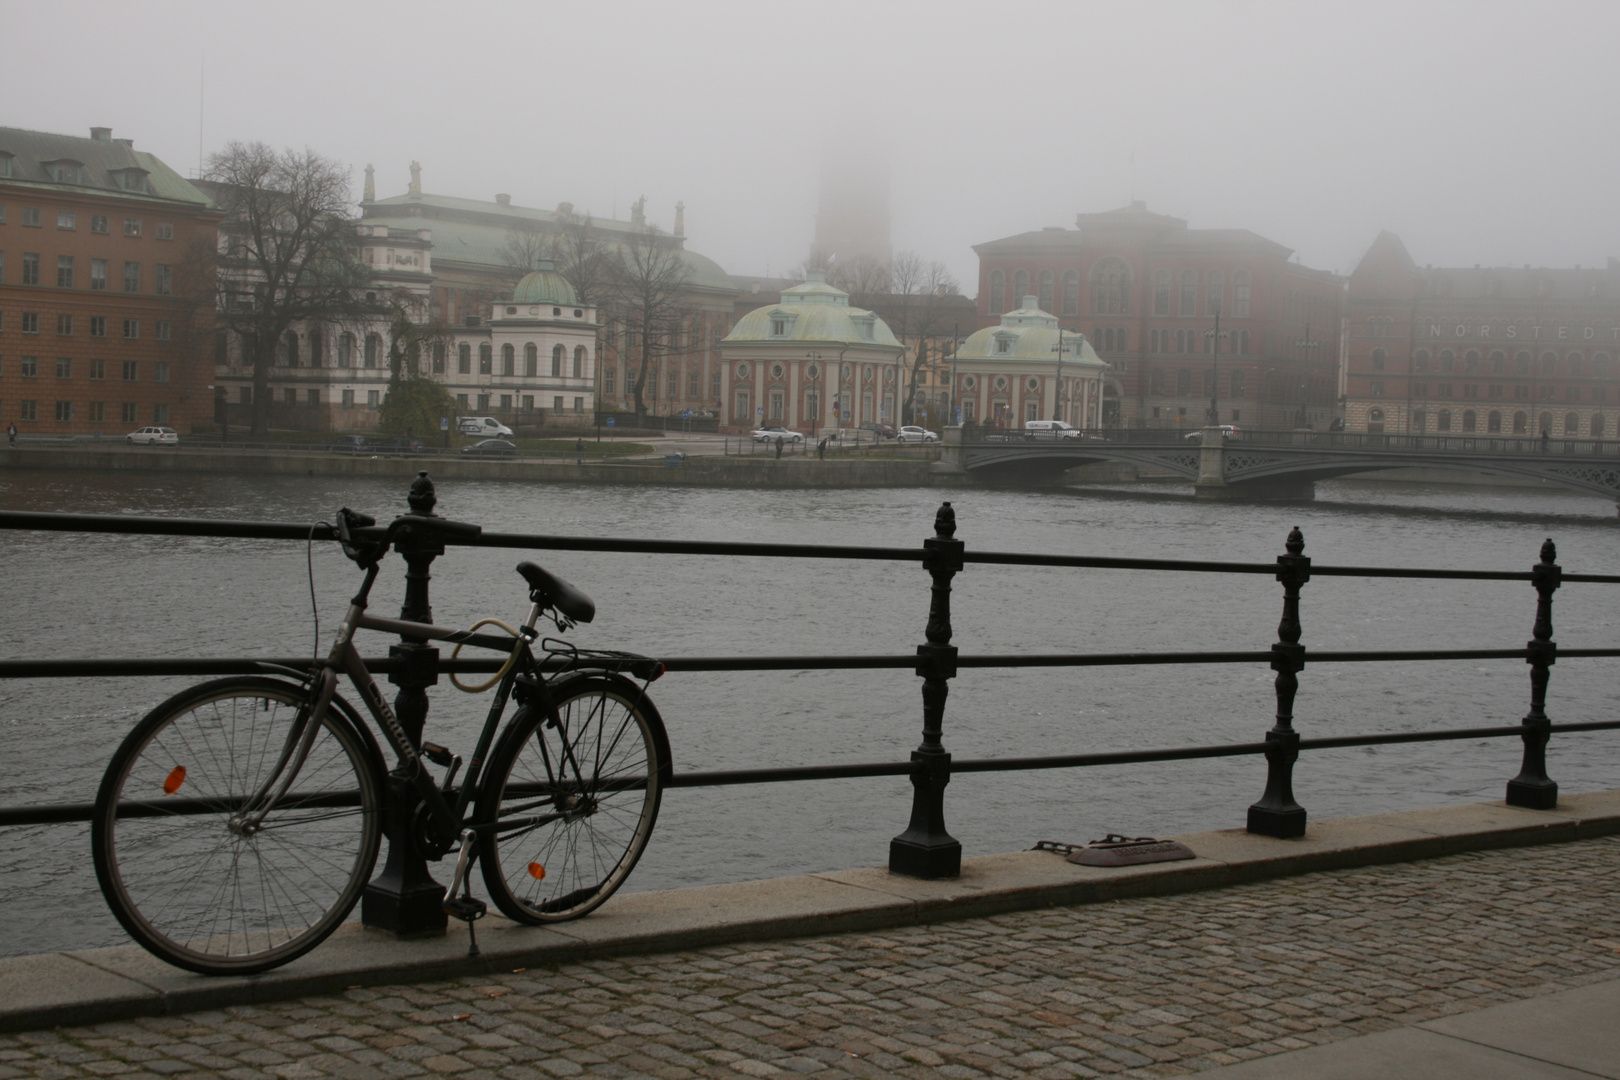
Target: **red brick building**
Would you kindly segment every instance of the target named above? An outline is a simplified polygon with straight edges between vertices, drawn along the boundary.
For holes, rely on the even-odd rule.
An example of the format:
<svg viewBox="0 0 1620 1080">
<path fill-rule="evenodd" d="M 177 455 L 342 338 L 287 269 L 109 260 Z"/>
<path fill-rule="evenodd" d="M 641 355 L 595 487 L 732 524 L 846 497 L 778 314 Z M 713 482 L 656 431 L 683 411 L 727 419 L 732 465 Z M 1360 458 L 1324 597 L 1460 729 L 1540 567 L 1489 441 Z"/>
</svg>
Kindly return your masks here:
<svg viewBox="0 0 1620 1080">
<path fill-rule="evenodd" d="M 21 435 L 121 434 L 143 425 L 164 424 L 183 432 L 213 419 L 211 339 L 212 311 L 184 295 L 187 263 L 214 249 L 217 219 L 206 198 L 165 164 L 103 128 L 92 128 L 89 139 L 0 127 L 0 421 L 16 424 Z"/>
<path fill-rule="evenodd" d="M 974 246 L 980 259 L 979 326 L 992 326 L 1025 295 L 1036 295 L 1039 308 L 1057 316 L 1065 330 L 1082 333 L 1111 370 L 1104 387 L 1103 421 L 1107 426 L 1192 428 L 1206 423 L 1213 396 L 1221 422 L 1259 428 L 1326 427 L 1335 415 L 1336 375 L 1344 279 L 1289 261 L 1292 250 L 1244 229 L 1189 229 L 1185 220 L 1150 212 L 1140 201 L 1115 211 L 1077 215 L 1075 230 L 1051 227 Z M 1218 312 L 1220 341 L 1215 350 Z"/>
<path fill-rule="evenodd" d="M 1620 263 L 1611 257 L 1605 267 L 1545 268 L 1521 267 L 1419 268 L 1396 235 L 1383 231 L 1349 278 L 1345 373 L 1346 421 L 1348 430 L 1407 434 L 1466 433 L 1538 436 L 1616 438 L 1620 433 Z"/>
</svg>

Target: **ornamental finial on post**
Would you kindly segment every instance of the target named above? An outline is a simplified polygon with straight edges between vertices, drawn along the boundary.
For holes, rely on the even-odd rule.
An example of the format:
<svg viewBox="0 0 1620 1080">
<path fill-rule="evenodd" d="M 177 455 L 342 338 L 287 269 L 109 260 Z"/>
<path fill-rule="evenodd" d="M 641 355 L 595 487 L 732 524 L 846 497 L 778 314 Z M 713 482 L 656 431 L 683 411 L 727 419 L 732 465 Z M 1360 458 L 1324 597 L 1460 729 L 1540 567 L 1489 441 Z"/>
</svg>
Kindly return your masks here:
<svg viewBox="0 0 1620 1080">
<path fill-rule="evenodd" d="M 408 496 L 408 503 L 413 514 L 419 516 L 431 516 L 436 505 L 436 493 L 434 485 L 426 471 L 420 471 L 411 485 Z"/>
</svg>

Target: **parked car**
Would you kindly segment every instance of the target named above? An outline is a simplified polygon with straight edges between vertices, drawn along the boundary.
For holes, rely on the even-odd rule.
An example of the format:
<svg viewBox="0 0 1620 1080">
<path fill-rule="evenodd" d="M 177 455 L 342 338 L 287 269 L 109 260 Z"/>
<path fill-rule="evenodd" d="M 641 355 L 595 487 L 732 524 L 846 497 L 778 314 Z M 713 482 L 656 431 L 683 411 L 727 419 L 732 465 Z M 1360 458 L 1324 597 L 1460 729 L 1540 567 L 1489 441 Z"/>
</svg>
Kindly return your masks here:
<svg viewBox="0 0 1620 1080">
<path fill-rule="evenodd" d="M 427 452 L 429 448 L 423 438 L 412 436 L 375 436 L 368 439 L 368 445 L 372 452 L 386 454 L 410 454 Z"/>
<path fill-rule="evenodd" d="M 879 439 L 887 438 L 892 439 L 896 437 L 896 431 L 891 425 L 875 422 L 869 422 L 859 425 L 858 431 L 867 432 Z"/>
<path fill-rule="evenodd" d="M 126 442 L 132 445 L 140 444 L 149 445 L 161 445 L 178 446 L 179 440 L 178 434 L 174 429 L 164 426 L 147 426 L 139 429 L 126 435 Z"/>
<path fill-rule="evenodd" d="M 1232 425 L 1219 425 L 1223 439 L 1241 438 L 1238 427 Z M 1202 435 L 1202 429 L 1189 432 L 1184 438 L 1194 441 L 1201 439 Z"/>
<path fill-rule="evenodd" d="M 925 443 L 938 441 L 939 437 L 937 433 L 930 431 L 918 426 L 907 425 L 900 427 L 896 437 L 900 443 L 916 442 Z"/>
<path fill-rule="evenodd" d="M 515 432 L 491 416 L 469 416 L 458 419 L 458 429 L 462 435 L 474 437 L 490 437 L 494 436 L 511 437 Z"/>
<path fill-rule="evenodd" d="M 1030 420 L 1024 424 L 1024 438 L 1029 439 L 1047 440 L 1060 439 L 1082 439 L 1082 432 L 1062 420 Z"/>
<path fill-rule="evenodd" d="M 324 447 L 329 451 L 337 453 L 362 454 L 368 454 L 373 452 L 365 436 L 352 434 L 335 436 Z"/>
<path fill-rule="evenodd" d="M 778 425 L 758 429 L 752 432 L 752 437 L 755 442 L 766 443 L 774 443 L 779 436 L 786 443 L 800 443 L 804 441 L 805 435 L 782 426 Z"/>
<path fill-rule="evenodd" d="M 510 458 L 515 457 L 517 453 L 517 447 L 513 443 L 500 439 L 487 439 L 462 448 L 461 453 L 465 455 Z"/>
</svg>

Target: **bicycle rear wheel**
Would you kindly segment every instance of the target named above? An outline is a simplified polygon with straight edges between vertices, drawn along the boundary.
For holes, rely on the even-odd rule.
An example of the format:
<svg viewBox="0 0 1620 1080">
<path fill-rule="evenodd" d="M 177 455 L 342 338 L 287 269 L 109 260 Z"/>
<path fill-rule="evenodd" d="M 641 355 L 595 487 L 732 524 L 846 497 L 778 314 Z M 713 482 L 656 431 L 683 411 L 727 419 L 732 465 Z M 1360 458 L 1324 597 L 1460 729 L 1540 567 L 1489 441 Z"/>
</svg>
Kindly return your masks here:
<svg viewBox="0 0 1620 1080">
<path fill-rule="evenodd" d="M 637 686 L 622 679 L 583 676 L 558 688 L 558 724 L 553 724 L 543 706 L 527 705 L 515 715 L 494 755 L 475 813 L 478 824 L 497 823 L 494 829 L 480 830 L 480 858 L 487 891 L 503 913 L 514 920 L 534 924 L 578 918 L 600 905 L 623 883 L 644 850 L 657 816 L 667 769 L 667 740 L 657 711 Z"/>
<path fill-rule="evenodd" d="M 381 776 L 375 749 L 333 703 L 289 792 L 255 828 L 236 819 L 245 802 L 270 777 L 309 701 L 304 687 L 272 679 L 235 677 L 204 684 L 170 698 L 144 717 L 120 746 L 103 777 L 92 823 L 93 862 L 104 895 L 115 916 L 137 942 L 168 963 L 204 974 L 245 974 L 266 970 L 301 956 L 330 934 L 351 911 L 370 875 L 380 843 Z"/>
</svg>

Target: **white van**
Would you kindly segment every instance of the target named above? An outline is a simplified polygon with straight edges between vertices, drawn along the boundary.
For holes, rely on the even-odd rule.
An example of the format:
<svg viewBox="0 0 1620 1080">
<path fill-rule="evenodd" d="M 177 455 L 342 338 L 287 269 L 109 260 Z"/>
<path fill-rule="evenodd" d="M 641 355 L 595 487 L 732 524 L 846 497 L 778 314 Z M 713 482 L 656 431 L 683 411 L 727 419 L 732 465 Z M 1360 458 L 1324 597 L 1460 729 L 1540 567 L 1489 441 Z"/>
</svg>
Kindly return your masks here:
<svg viewBox="0 0 1620 1080">
<path fill-rule="evenodd" d="M 512 430 L 491 417 L 470 416 L 459 418 L 458 429 L 462 435 L 479 438 L 502 437 L 510 437 L 514 434 Z"/>
<path fill-rule="evenodd" d="M 1082 432 L 1062 420 L 1030 420 L 1024 424 L 1024 435 L 1026 439 L 1082 439 Z"/>
</svg>

